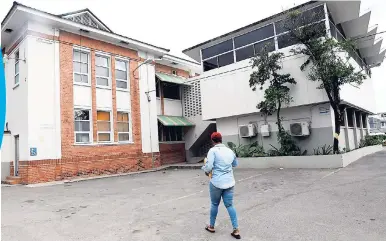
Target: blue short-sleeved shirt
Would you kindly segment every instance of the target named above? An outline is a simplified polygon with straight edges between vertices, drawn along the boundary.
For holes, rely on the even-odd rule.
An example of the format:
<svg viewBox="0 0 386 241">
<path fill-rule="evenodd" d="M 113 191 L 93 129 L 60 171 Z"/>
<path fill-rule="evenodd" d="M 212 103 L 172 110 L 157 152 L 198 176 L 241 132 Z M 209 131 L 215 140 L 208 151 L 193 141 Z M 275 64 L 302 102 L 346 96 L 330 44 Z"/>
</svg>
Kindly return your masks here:
<svg viewBox="0 0 386 241">
<path fill-rule="evenodd" d="M 209 150 L 207 157 L 207 162 L 202 168 L 207 174 L 212 170 L 212 174 L 211 183 L 216 187 L 222 189 L 227 189 L 232 187 L 235 185 L 235 181 L 233 173 L 233 167 L 237 167 L 238 163 L 235 153 L 230 149 L 223 144 L 217 144 Z"/>
</svg>

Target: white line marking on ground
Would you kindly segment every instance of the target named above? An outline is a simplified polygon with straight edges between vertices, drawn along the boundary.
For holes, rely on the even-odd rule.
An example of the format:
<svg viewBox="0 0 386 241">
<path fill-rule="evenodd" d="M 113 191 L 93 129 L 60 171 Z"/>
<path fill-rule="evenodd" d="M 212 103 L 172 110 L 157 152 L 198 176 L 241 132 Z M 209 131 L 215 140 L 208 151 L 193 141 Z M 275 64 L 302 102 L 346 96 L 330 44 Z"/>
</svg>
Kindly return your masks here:
<svg viewBox="0 0 386 241">
<path fill-rule="evenodd" d="M 255 177 L 261 176 L 265 174 L 267 174 L 273 172 L 273 171 L 274 170 L 270 171 L 256 175 L 251 176 L 246 178 L 240 179 L 237 181 L 240 182 L 245 181 L 251 179 Z"/>
<path fill-rule="evenodd" d="M 329 173 L 324 176 L 319 180 L 321 180 L 331 175 L 336 173 L 342 169 L 340 167 L 339 169 Z"/>
<path fill-rule="evenodd" d="M 194 196 L 203 192 L 204 191 L 201 191 L 187 195 L 172 199 L 166 200 L 162 202 L 157 203 L 147 206 L 139 208 L 140 209 L 144 209 L 160 205 L 167 203 L 174 202 L 172 201 L 177 201 L 183 199 L 193 196 Z"/>
</svg>

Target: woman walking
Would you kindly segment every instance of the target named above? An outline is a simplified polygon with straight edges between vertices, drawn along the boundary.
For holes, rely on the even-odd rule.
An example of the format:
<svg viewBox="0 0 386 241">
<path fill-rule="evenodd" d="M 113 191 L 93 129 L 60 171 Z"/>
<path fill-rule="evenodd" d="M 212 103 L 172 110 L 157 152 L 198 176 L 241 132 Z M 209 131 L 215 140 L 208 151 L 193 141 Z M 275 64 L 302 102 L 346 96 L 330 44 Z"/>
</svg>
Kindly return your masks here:
<svg viewBox="0 0 386 241">
<path fill-rule="evenodd" d="M 232 236 L 237 239 L 241 238 L 238 225 L 237 215 L 233 203 L 235 181 L 232 168 L 237 166 L 237 159 L 234 152 L 223 144 L 222 143 L 222 137 L 219 132 L 215 132 L 210 136 L 214 146 L 209 150 L 206 163 L 202 168 L 208 177 L 211 173 L 211 178 L 209 187 L 211 203 L 210 216 L 210 224 L 205 229 L 211 233 L 215 233 L 215 223 L 218 212 L 218 207 L 222 198 L 225 206 L 229 214 L 233 228 Z"/>
</svg>

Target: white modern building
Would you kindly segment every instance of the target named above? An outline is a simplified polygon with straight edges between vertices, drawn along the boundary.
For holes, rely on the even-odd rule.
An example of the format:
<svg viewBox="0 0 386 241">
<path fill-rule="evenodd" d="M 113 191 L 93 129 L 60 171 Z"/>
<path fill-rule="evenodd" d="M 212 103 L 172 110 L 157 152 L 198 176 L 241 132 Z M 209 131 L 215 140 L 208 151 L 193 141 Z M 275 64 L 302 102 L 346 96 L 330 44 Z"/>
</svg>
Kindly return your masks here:
<svg viewBox="0 0 386 241">
<path fill-rule="evenodd" d="M 324 145 L 332 145 L 334 125 L 334 115 L 326 94 L 323 90 L 317 89 L 318 83 L 307 80 L 307 72 L 302 72 L 299 68 L 306 58 L 302 56 L 291 56 L 290 50 L 296 42 L 289 41 L 289 36 L 281 26 L 281 21 L 286 16 L 283 12 L 191 47 L 182 52 L 199 62 L 204 72 L 199 76 L 190 79 L 189 83 L 199 85 L 201 90 L 202 119 L 216 122 L 217 130 L 222 133 L 225 143 L 230 141 L 240 145 L 257 141 L 267 150 L 278 145 L 276 137 L 277 129 L 274 116 L 270 116 L 266 122 L 256 106 L 263 98 L 263 90 L 252 91 L 249 85 L 249 78 L 252 71 L 250 59 L 263 46 L 267 43 L 271 44 L 271 51 L 279 51 L 284 53 L 286 57 L 283 61 L 283 73 L 289 73 L 298 83 L 291 87 L 292 104 L 281 111 L 284 118 L 284 126 L 296 139 L 302 149 L 312 153 L 314 148 Z M 357 148 L 361 139 L 368 133 L 368 115 L 373 114 L 375 106 L 373 83 L 370 69 L 381 64 L 385 55 L 385 50 L 381 50 L 382 40 L 378 41 L 376 35 L 377 27 L 368 28 L 371 12 L 360 13 L 361 1 L 312 1 L 293 8 L 309 16 L 316 12 L 309 24 L 318 24 L 331 36 L 337 39 L 344 38 L 356 38 L 356 53 L 350 53 L 350 63 L 359 70 L 364 69 L 367 75 L 367 80 L 360 86 L 346 85 L 341 90 L 341 97 L 346 109 L 340 137 L 340 148 L 351 149 Z"/>
<path fill-rule="evenodd" d="M 369 120 L 370 132 L 375 134 L 379 133 L 383 133 L 386 134 L 386 113 L 379 113 L 378 115 L 374 115 L 369 117 Z"/>
</svg>

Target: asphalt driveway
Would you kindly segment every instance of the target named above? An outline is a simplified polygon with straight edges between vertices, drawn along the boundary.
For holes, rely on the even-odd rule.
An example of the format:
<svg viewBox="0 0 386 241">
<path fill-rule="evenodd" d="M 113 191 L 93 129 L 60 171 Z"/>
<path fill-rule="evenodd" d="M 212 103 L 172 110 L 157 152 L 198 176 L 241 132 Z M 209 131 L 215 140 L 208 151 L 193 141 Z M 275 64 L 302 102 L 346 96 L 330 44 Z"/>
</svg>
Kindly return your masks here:
<svg viewBox="0 0 386 241">
<path fill-rule="evenodd" d="M 225 208 L 221 205 L 215 234 L 206 233 L 203 229 L 209 218 L 208 179 L 200 170 L 169 170 L 168 171 L 88 181 L 63 185 L 36 187 L 19 186 L 15 187 L 2 187 L 1 240 L 6 241 L 65 241 L 80 240 L 89 241 L 142 240 L 152 241 L 161 240 L 234 240 L 230 235 L 231 227 Z M 293 240 L 356 240 L 361 241 L 386 240 L 386 152 L 381 152 L 364 158 L 344 169 L 324 170 L 272 169 L 266 170 L 236 170 L 235 175 L 237 180 L 235 202 L 239 217 L 242 240 L 264 241 Z"/>
</svg>

